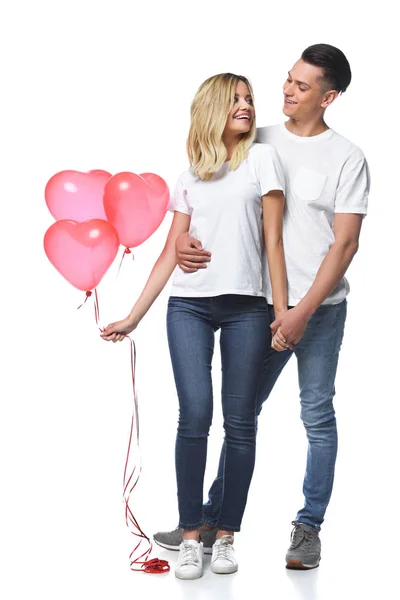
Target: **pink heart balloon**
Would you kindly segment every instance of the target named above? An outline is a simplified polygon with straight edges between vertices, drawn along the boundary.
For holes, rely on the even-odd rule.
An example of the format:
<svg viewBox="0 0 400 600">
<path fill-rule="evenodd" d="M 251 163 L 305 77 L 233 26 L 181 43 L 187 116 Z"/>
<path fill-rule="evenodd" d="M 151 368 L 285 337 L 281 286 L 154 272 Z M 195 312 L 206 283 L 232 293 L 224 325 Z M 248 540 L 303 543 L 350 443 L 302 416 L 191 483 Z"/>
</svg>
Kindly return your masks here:
<svg viewBox="0 0 400 600">
<path fill-rule="evenodd" d="M 93 219 L 82 223 L 70 220 L 60 220 L 51 225 L 44 235 L 44 249 L 49 260 L 65 279 L 79 290 L 90 291 L 97 286 L 112 263 L 118 251 L 119 245 L 118 235 L 114 227 L 105 220 Z"/>
<path fill-rule="evenodd" d="M 107 181 L 112 175 L 112 174 L 106 171 L 98 169 L 94 170 L 91 170 L 87 172 L 88 174 L 96 176 L 105 177 Z"/>
<path fill-rule="evenodd" d="M 113 224 L 118 233 L 121 244 L 127 248 L 135 247 L 139 245 L 151 236 L 164 219 L 169 201 L 169 190 L 165 181 L 157 175 L 152 173 L 146 173 L 139 175 L 128 172 L 123 172 L 112 176 L 106 184 L 104 190 L 104 208 L 108 221 Z"/>
<path fill-rule="evenodd" d="M 87 173 L 70 170 L 66 170 L 58 173 L 51 177 L 46 185 L 45 192 L 45 199 L 48 207 L 53 217 L 57 220 L 67 219 L 81 222 L 96 218 L 106 220 L 106 216 L 104 210 L 103 200 L 104 186 L 111 176 L 107 171 L 99 170 L 92 170 Z"/>
</svg>

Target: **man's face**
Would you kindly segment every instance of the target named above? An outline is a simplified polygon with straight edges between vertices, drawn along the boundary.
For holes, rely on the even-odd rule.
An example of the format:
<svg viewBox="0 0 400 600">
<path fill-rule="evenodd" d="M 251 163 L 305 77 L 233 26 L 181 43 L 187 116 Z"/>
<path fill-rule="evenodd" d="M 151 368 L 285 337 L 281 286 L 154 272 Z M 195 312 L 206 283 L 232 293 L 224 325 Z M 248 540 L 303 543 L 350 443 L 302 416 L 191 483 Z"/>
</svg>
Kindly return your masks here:
<svg viewBox="0 0 400 600">
<path fill-rule="evenodd" d="M 288 74 L 288 77 L 283 86 L 284 102 L 283 111 L 286 116 L 299 120 L 315 118 L 327 107 L 323 105 L 327 90 L 322 79 L 323 75 L 322 68 L 309 64 L 300 59 L 295 64 Z"/>
</svg>

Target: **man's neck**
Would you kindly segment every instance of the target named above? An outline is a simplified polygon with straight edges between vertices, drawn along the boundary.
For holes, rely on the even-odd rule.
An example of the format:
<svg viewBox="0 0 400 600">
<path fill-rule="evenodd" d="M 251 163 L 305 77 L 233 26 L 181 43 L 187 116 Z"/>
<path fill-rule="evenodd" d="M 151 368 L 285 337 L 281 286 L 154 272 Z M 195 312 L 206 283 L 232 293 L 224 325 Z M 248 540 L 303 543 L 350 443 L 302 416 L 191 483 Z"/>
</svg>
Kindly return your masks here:
<svg viewBox="0 0 400 600">
<path fill-rule="evenodd" d="M 323 119 L 304 121 L 300 121 L 290 118 L 284 124 L 289 132 L 300 137 L 312 137 L 320 134 L 324 132 L 329 129 L 329 128 Z"/>
</svg>

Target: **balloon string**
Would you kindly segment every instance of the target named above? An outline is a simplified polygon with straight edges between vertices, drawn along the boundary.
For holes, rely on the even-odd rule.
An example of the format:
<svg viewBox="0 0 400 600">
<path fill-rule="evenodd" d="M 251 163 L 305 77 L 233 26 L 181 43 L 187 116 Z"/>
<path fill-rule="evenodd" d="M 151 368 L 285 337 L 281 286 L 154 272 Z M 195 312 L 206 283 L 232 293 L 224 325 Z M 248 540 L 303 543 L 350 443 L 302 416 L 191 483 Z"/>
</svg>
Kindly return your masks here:
<svg viewBox="0 0 400 600">
<path fill-rule="evenodd" d="M 117 273 L 117 277 L 118 277 L 122 264 L 123 260 L 125 257 L 125 255 L 130 254 L 132 255 L 132 259 L 134 260 L 134 256 L 130 249 L 130 248 L 126 247 L 124 251 L 122 255 L 122 256 Z"/>
<path fill-rule="evenodd" d="M 100 324 L 100 313 L 98 299 L 97 290 L 95 287 L 94 294 L 95 292 L 94 307 L 95 317 L 96 323 L 100 330 L 100 332 L 103 332 L 103 329 Z"/>
<path fill-rule="evenodd" d="M 156 574 L 168 572 L 170 568 L 168 561 L 156 558 L 148 560 L 149 556 L 153 549 L 153 545 L 150 539 L 143 531 L 134 515 L 130 505 L 131 495 L 138 482 L 142 470 L 142 466 L 139 441 L 139 416 L 138 403 L 135 380 L 136 368 L 136 347 L 134 341 L 128 336 L 124 336 L 130 341 L 130 355 L 133 395 L 134 403 L 129 435 L 128 444 L 123 477 L 123 498 L 125 506 L 125 520 L 130 533 L 140 539 L 129 556 L 131 571 L 140 571 L 146 573 Z M 100 314 L 97 291 L 95 288 L 94 293 L 94 309 L 96 323 L 101 333 L 103 329 L 100 324 Z M 128 469 L 131 456 L 134 434 L 136 439 L 136 447 L 138 455 L 138 459 L 137 464 L 134 464 L 130 473 Z M 147 542 L 148 548 L 135 558 L 135 556 L 144 540 Z M 91 292 L 87 292 L 85 300 L 81 307 L 91 295 Z"/>
<path fill-rule="evenodd" d="M 85 304 L 89 297 L 91 297 L 92 293 L 91 291 L 87 291 L 86 294 L 86 296 L 84 302 L 77 307 L 77 309 L 79 309 Z"/>
<path fill-rule="evenodd" d="M 131 533 L 140 540 L 132 551 L 129 557 L 131 570 L 155 574 L 167 572 L 171 569 L 168 561 L 156 558 L 148 561 L 148 558 L 153 548 L 153 545 L 149 538 L 142 530 L 130 507 L 130 501 L 131 495 L 137 484 L 142 470 L 142 466 L 139 441 L 139 420 L 138 401 L 135 382 L 136 366 L 136 347 L 134 342 L 129 336 L 125 336 L 129 339 L 130 345 L 130 353 L 134 408 L 131 421 L 131 425 L 123 479 L 123 483 L 125 508 L 125 517 L 126 523 Z M 131 472 L 128 471 L 134 433 L 135 433 L 137 450 L 139 455 L 138 464 L 134 466 Z M 139 549 L 144 540 L 148 543 L 148 548 L 142 554 L 135 558 L 134 555 Z M 135 567 L 140 565 L 140 569 Z"/>
</svg>

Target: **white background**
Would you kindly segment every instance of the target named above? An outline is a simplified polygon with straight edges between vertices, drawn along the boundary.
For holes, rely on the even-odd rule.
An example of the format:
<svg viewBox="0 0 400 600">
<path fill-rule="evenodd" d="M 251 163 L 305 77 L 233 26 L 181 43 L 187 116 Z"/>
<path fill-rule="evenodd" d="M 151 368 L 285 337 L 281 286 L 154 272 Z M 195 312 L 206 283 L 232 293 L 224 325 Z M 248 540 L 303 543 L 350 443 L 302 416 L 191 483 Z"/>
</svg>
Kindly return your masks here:
<svg viewBox="0 0 400 600">
<path fill-rule="evenodd" d="M 340 2 L 188 1 L 140 2 L 74 0 L 47 2 L 13 2 L 1 8 L 1 137 L 2 153 L 1 236 L 2 310 L 1 525 L 1 595 L 8 600 L 31 597 L 44 599 L 157 597 L 239 599 L 250 593 L 272 598 L 315 600 L 385 595 L 393 598 L 398 545 L 398 358 L 397 280 L 398 276 L 398 105 L 399 101 L 397 27 L 391 2 Z M 133 542 L 123 519 L 122 477 L 132 405 L 128 342 L 107 345 L 99 338 L 90 301 L 77 312 L 84 295 L 67 283 L 51 265 L 43 252 L 43 233 L 54 222 L 44 202 L 44 186 L 52 175 L 62 169 L 155 172 L 171 185 L 186 166 L 185 146 L 191 100 L 203 79 L 225 70 L 248 76 L 254 85 L 258 126 L 281 122 L 282 86 L 287 73 L 306 46 L 323 41 L 337 46 L 347 54 L 354 76 L 348 91 L 328 110 L 327 123 L 365 150 L 372 176 L 369 217 L 364 221 L 359 252 L 348 272 L 351 288 L 347 325 L 338 374 L 336 404 L 340 442 L 334 491 L 322 532 L 323 556 L 319 570 L 303 573 L 287 572 L 283 563 L 293 520 L 302 503 L 301 489 L 306 457 L 305 434 L 300 420 L 295 361 L 286 367 L 260 419 L 257 464 L 242 530 L 235 540 L 241 567 L 235 576 L 217 577 L 208 570 L 199 582 L 178 582 L 172 575 L 155 576 L 129 572 L 128 557 Z M 143 473 L 132 499 L 135 514 L 147 534 L 177 525 L 174 458 L 177 405 L 165 334 L 166 289 L 135 333 L 138 353 L 137 373 L 140 408 Z M 135 252 L 135 260 L 125 259 L 117 280 L 118 257 L 98 288 L 102 325 L 125 316 L 136 299 L 163 244 L 171 220 L 168 214 L 160 229 Z M 219 354 L 216 350 L 214 368 L 216 399 L 206 480 L 209 484 L 215 471 L 222 431 L 219 397 Z M 170 559 L 173 568 L 177 554 L 154 550 L 153 555 Z"/>
</svg>

